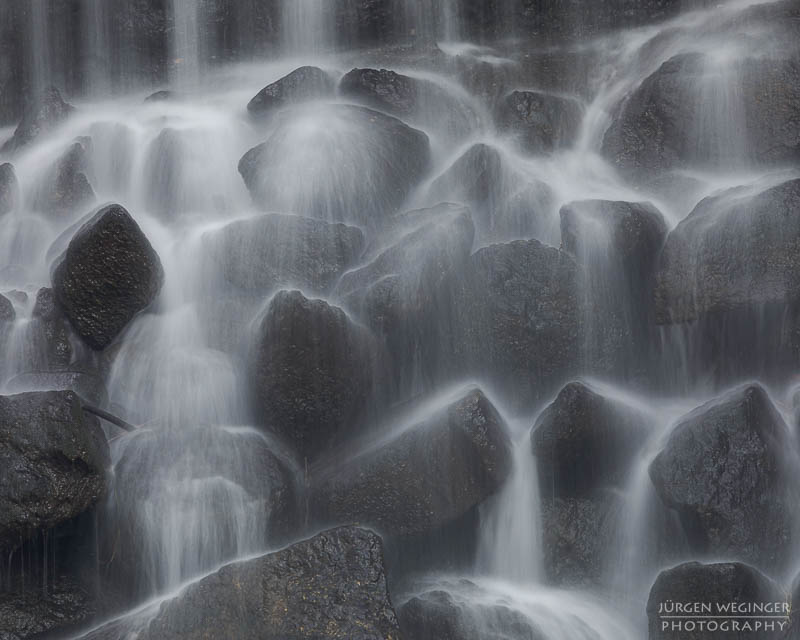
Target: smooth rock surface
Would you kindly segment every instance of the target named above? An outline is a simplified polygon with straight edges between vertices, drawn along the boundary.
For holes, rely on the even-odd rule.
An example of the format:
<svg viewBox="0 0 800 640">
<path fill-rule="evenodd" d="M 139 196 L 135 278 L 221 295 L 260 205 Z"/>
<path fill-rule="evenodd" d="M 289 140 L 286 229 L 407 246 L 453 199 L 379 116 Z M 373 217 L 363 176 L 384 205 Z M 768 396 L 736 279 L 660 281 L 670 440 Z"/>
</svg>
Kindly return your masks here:
<svg viewBox="0 0 800 640">
<path fill-rule="evenodd" d="M 649 473 L 658 494 L 666 505 L 677 511 L 693 551 L 718 556 L 732 556 L 767 567 L 781 566 L 790 551 L 791 503 L 786 455 L 790 441 L 788 428 L 763 388 L 755 384 L 736 389 L 700 407 L 683 418 L 674 429 L 664 448 L 651 463 Z"/>
<path fill-rule="evenodd" d="M 399 433 L 387 432 L 384 439 L 368 444 L 345 462 L 338 460 L 312 471 L 309 508 L 317 521 L 334 523 L 355 522 L 374 527 L 385 534 L 408 535 L 435 530 L 464 514 L 498 490 L 511 470 L 511 444 L 504 420 L 480 390 L 474 389 L 454 398 L 428 416 L 413 409 L 411 415 L 398 419 Z"/>
<path fill-rule="evenodd" d="M 334 80 L 324 71 L 314 66 L 303 66 L 265 87 L 254 96 L 247 105 L 248 112 L 256 116 L 263 116 L 290 105 L 331 96 L 334 91 Z"/>
</svg>

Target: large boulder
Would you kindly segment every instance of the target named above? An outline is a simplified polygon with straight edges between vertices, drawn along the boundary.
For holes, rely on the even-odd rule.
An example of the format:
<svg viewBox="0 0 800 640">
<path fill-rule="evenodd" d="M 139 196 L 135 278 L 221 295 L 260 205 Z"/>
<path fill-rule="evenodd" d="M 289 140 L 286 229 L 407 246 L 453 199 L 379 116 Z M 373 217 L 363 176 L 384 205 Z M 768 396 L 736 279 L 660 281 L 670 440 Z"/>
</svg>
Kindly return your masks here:
<svg viewBox="0 0 800 640">
<path fill-rule="evenodd" d="M 19 184 L 17 180 L 13 165 L 9 163 L 0 164 L 0 217 L 1 217 L 13 211 L 19 202 L 20 194 Z"/>
<path fill-rule="evenodd" d="M 386 69 L 355 68 L 343 76 L 339 85 L 339 91 L 344 97 L 353 99 L 363 102 L 368 106 L 402 118 L 412 117 L 418 108 L 418 97 L 421 81 Z"/>
<path fill-rule="evenodd" d="M 368 329 L 353 322 L 344 311 L 321 300 L 309 300 L 298 291 L 280 291 L 272 299 L 257 331 L 253 365 L 252 392 L 263 426 L 290 442 L 301 458 L 314 458 L 344 438 L 356 433 L 372 410 L 380 392 L 379 353 L 376 341 Z"/>
<path fill-rule="evenodd" d="M 315 521 L 325 523 L 357 522 L 374 527 L 383 533 L 403 536 L 433 531 L 465 514 L 498 490 L 511 470 L 511 445 L 505 422 L 491 403 L 480 390 L 475 389 L 451 399 L 442 407 L 438 400 L 412 410 L 409 415 L 396 420 L 383 437 L 354 452 L 345 463 L 340 455 L 313 470 L 310 482 L 309 510 Z"/>
<path fill-rule="evenodd" d="M 463 376 L 466 370 L 477 375 L 490 376 L 495 385 L 504 390 L 505 399 L 516 407 L 532 407 L 578 371 L 583 330 L 578 284 L 579 270 L 573 258 L 564 252 L 533 240 L 487 246 L 473 254 L 466 268 L 451 284 L 453 336 L 449 346 Z"/>
<path fill-rule="evenodd" d="M 546 220 L 553 196 L 551 189 L 544 183 L 518 173 L 498 148 L 482 143 L 478 143 L 471 146 L 431 183 L 427 191 L 427 199 L 436 202 L 446 201 L 463 203 L 472 210 L 480 241 L 501 241 L 545 235 Z"/>
<path fill-rule="evenodd" d="M 295 286 L 310 292 L 319 293 L 328 291 L 345 271 L 354 266 L 364 250 L 364 235 L 360 229 L 339 223 L 332 224 L 316 219 L 284 214 L 269 214 L 234 222 L 217 231 L 204 235 L 204 242 L 214 261 L 221 266 L 224 277 L 228 282 L 244 290 L 267 292 L 279 287 Z"/>
<path fill-rule="evenodd" d="M 685 637 L 700 640 L 712 640 L 721 636 L 746 640 L 762 640 L 769 637 L 789 638 L 782 632 L 789 629 L 789 615 L 793 605 L 774 582 L 751 566 L 736 562 L 709 564 L 689 562 L 661 572 L 651 588 L 647 604 L 649 640 L 678 640 Z M 764 614 L 764 606 L 769 607 Z"/>
<path fill-rule="evenodd" d="M 78 230 L 53 271 L 53 286 L 58 302 L 78 335 L 93 349 L 101 350 L 108 346 L 123 330 L 137 313 L 145 309 L 156 299 L 163 282 L 163 270 L 158 256 L 135 221 L 125 209 L 118 205 L 110 205 L 103 208 Z"/>
<path fill-rule="evenodd" d="M 266 115 L 290 105 L 331 96 L 334 91 L 334 82 L 328 73 L 316 67 L 310 66 L 303 66 L 265 87 L 254 96 L 247 105 L 248 112 L 253 115 L 260 116 Z"/>
<path fill-rule="evenodd" d="M 414 596 L 396 610 L 404 637 L 416 640 L 500 640 L 504 638 L 524 638 L 528 640 L 545 640 L 545 636 L 533 620 L 504 602 L 492 602 L 492 596 L 466 579 L 462 579 L 453 591 L 435 587 Z"/>
<path fill-rule="evenodd" d="M 16 317 L 16 312 L 12 302 L 6 297 L 0 294 L 0 324 L 7 325 L 13 323 Z"/>
<path fill-rule="evenodd" d="M 28 638 L 61 637 L 90 623 L 96 614 L 96 608 L 91 597 L 84 588 L 59 575 L 52 584 L 48 584 L 46 591 L 39 585 L 19 586 L 10 591 L 0 592 L 0 640 L 24 640 Z"/>
<path fill-rule="evenodd" d="M 568 203 L 560 210 L 562 248 L 573 256 L 581 267 L 581 287 L 592 322 L 587 325 L 586 343 L 591 361 L 604 371 L 617 372 L 628 381 L 638 377 L 644 378 L 652 356 L 654 314 L 652 296 L 657 260 L 667 234 L 667 226 L 661 213 L 652 204 L 619 201 L 588 200 Z"/>
<path fill-rule="evenodd" d="M 533 452 L 536 458 L 540 485 L 543 494 L 564 497 L 578 497 L 600 488 L 624 488 L 635 458 L 649 436 L 653 419 L 639 408 L 631 406 L 620 400 L 606 396 L 580 382 L 572 382 L 562 389 L 553 403 L 544 410 L 537 420 L 531 435 Z"/>
<path fill-rule="evenodd" d="M 770 165 L 779 165 L 798 161 L 800 154 L 800 63 L 796 58 L 777 60 L 767 58 L 747 59 L 721 65 L 712 57 L 690 53 L 676 56 L 665 62 L 626 99 L 604 139 L 603 150 L 621 170 L 638 174 L 651 175 L 658 172 L 694 164 L 716 166 L 748 162 Z M 739 103 L 733 106 L 738 119 L 730 123 L 729 118 L 717 118 L 710 128 L 702 117 L 715 109 L 731 109 L 731 105 L 715 103 L 732 95 L 731 85 Z M 717 91 L 718 98 L 709 98 L 709 87 L 725 84 L 725 90 Z M 739 132 L 746 132 L 744 142 Z"/>
<path fill-rule="evenodd" d="M 368 264 L 344 274 L 333 293 L 345 301 L 348 308 L 355 310 L 386 344 L 393 366 L 393 380 L 401 388 L 418 381 L 420 374 L 426 379 L 435 379 L 439 365 L 437 357 L 439 352 L 440 322 L 447 312 L 442 291 L 449 279 L 459 273 L 467 262 L 472 248 L 474 229 L 470 211 L 459 205 L 442 204 L 432 208 L 408 212 L 391 218 L 381 239 L 381 248 Z"/>
<path fill-rule="evenodd" d="M 502 100 L 497 108 L 496 117 L 500 130 L 508 132 L 515 136 L 523 148 L 530 153 L 550 152 L 556 149 L 570 146 L 576 141 L 579 134 L 583 112 L 579 102 L 574 99 L 546 93 L 529 91 L 513 91 Z"/>
<path fill-rule="evenodd" d="M 54 87 L 48 87 L 27 104 L 24 108 L 24 114 L 11 139 L 4 143 L 0 151 L 7 153 L 12 153 L 32 142 L 42 133 L 54 128 L 65 120 L 75 111 L 74 107 L 64 101 L 59 91 Z"/>
<path fill-rule="evenodd" d="M 86 175 L 89 163 L 89 156 L 91 141 L 86 137 L 73 143 L 66 152 L 59 157 L 47 173 L 35 200 L 34 205 L 37 210 L 50 214 L 70 214 L 83 213 L 84 209 L 88 208 L 95 199 L 95 193 Z"/>
<path fill-rule="evenodd" d="M 141 640 L 201 640 L 207 638 L 236 638 L 242 640 L 281 640 L 292 637 L 323 638 L 346 638 L 356 640 L 400 640 L 401 636 L 394 610 L 388 594 L 381 539 L 372 532 L 354 527 L 345 527 L 321 533 L 310 539 L 256 559 L 231 564 L 187 587 L 176 597 L 163 603 L 154 618 L 137 636 Z M 119 636 L 111 625 L 110 629 L 101 629 L 87 636 L 87 640 L 110 640 Z"/>
<path fill-rule="evenodd" d="M 109 454 L 104 434 L 96 419 L 87 416 L 77 395 L 67 390 L 38 393 L 27 393 L 11 396 L 0 396 L 0 481 L 0 549 L 13 549 L 40 530 L 49 528 L 73 518 L 96 504 L 106 491 L 106 469 L 109 463 Z"/>
<path fill-rule="evenodd" d="M 739 187 L 701 201 L 690 215 L 669 234 L 659 261 L 655 294 L 656 318 L 659 323 L 679 323 L 692 321 L 700 316 L 772 303 L 782 304 L 800 301 L 800 179 L 794 179 L 763 190 L 750 187 Z"/>
<path fill-rule="evenodd" d="M 735 390 L 696 409 L 678 423 L 663 449 L 651 463 L 649 473 L 658 494 L 667 506 L 677 511 L 691 547 L 697 552 L 716 556 L 730 555 L 768 567 L 782 566 L 789 552 L 791 521 L 790 473 L 785 453 L 791 449 L 789 430 L 765 391 L 758 385 L 749 385 Z"/>
<path fill-rule="evenodd" d="M 394 118 L 363 107 L 325 104 L 302 108 L 282 114 L 273 133 L 266 142 L 248 151 L 239 161 L 239 170 L 256 204 L 266 210 L 291 212 L 310 217 L 368 225 L 380 225 L 386 215 L 397 210 L 428 169 L 430 158 L 430 145 L 426 135 Z"/>
<path fill-rule="evenodd" d="M 102 574 L 108 583 L 133 596 L 144 596 L 169 586 L 177 573 L 182 577 L 192 576 L 212 563 L 227 561 L 262 548 L 276 548 L 296 534 L 298 523 L 298 473 L 291 461 L 281 455 L 263 434 L 251 429 L 230 429 L 219 427 L 197 427 L 186 429 L 141 429 L 128 436 L 118 446 L 111 490 L 117 498 L 109 502 L 101 522 L 100 551 Z M 179 552 L 170 543 L 177 520 L 185 527 Z M 208 513 L 218 513 L 224 509 L 224 517 L 209 517 Z"/>
</svg>

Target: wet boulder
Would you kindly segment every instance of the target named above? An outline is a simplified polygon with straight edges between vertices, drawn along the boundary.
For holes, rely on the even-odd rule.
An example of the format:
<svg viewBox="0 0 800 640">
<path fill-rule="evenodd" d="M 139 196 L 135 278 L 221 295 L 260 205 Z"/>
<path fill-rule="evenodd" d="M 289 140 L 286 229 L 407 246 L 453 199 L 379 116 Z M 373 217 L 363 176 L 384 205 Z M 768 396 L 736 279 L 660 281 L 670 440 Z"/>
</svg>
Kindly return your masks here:
<svg viewBox="0 0 800 640">
<path fill-rule="evenodd" d="M 358 431 L 366 417 L 373 411 L 380 392 L 380 360 L 377 342 L 368 329 L 353 322 L 344 311 L 321 300 L 306 299 L 300 292 L 283 290 L 273 297 L 257 330 L 253 361 L 252 394 L 262 424 L 267 430 L 280 436 L 292 445 L 300 458 L 312 459 L 342 440 Z"/>
<path fill-rule="evenodd" d="M 355 310 L 386 344 L 393 364 L 395 381 L 401 386 L 420 372 L 435 377 L 436 359 L 439 347 L 439 323 L 447 312 L 442 292 L 448 279 L 461 271 L 468 260 L 474 239 L 474 228 L 470 211 L 463 206 L 442 204 L 435 207 L 405 213 L 392 218 L 380 239 L 382 249 L 373 250 L 374 257 L 366 265 L 348 272 L 340 279 L 334 294 L 344 300 L 348 308 Z"/>
<path fill-rule="evenodd" d="M 304 107 L 281 114 L 276 128 L 267 141 L 247 152 L 239 161 L 239 171 L 257 206 L 267 210 L 289 212 L 330 221 L 379 226 L 387 215 L 397 211 L 428 169 L 430 162 L 430 145 L 426 135 L 395 118 L 362 107 L 326 104 Z"/>
<path fill-rule="evenodd" d="M 453 92 L 430 80 L 401 74 L 385 69 L 355 68 L 343 76 L 339 85 L 339 92 L 342 97 L 422 126 L 428 130 L 435 130 L 439 136 L 447 136 L 458 143 L 479 126 L 479 117 L 470 104 Z"/>
<path fill-rule="evenodd" d="M 433 531 L 465 514 L 498 490 L 511 470 L 511 445 L 505 422 L 492 404 L 480 390 L 474 389 L 450 398 L 443 407 L 440 398 L 411 410 L 409 414 L 397 419 L 374 441 L 353 452 L 344 463 L 343 453 L 311 471 L 309 509 L 315 522 L 329 523 L 358 522 L 373 527 L 386 534 L 405 536 Z"/>
<path fill-rule="evenodd" d="M 402 118 L 413 116 L 418 107 L 418 97 L 421 81 L 386 69 L 355 68 L 343 76 L 339 85 L 339 90 L 342 96 L 363 102 L 368 106 Z"/>
<path fill-rule="evenodd" d="M 613 549 L 619 534 L 619 519 L 624 505 L 618 494 L 611 491 L 599 491 L 590 495 L 574 498 L 544 497 L 541 507 L 543 568 L 549 582 L 558 586 L 582 587 L 595 586 L 602 583 L 609 561 L 609 549 Z M 548 496 L 549 488 L 544 485 L 541 489 L 544 496 Z"/>
<path fill-rule="evenodd" d="M 102 350 L 114 341 L 136 315 L 152 304 L 160 291 L 165 276 L 158 256 L 135 221 L 121 205 L 109 205 L 99 211 L 77 231 L 54 269 L 52 276 L 53 287 L 58 303 L 78 335 L 93 349 Z"/>
<path fill-rule="evenodd" d="M 543 494 L 564 497 L 578 497 L 600 488 L 623 488 L 632 467 L 635 456 L 642 448 L 650 432 L 652 420 L 645 412 L 618 399 L 606 396 L 581 382 L 572 382 L 562 389 L 553 403 L 546 408 L 535 422 L 531 437 L 533 452 L 537 460 L 540 488 Z"/>
<path fill-rule="evenodd" d="M 357 640 L 401 640 L 400 631 L 388 592 L 381 539 L 374 533 L 355 527 L 345 527 L 324 532 L 277 552 L 254 559 L 231 564 L 185 588 L 178 596 L 165 602 L 150 623 L 138 636 L 142 640 L 199 640 L 207 638 L 237 638 L 243 640 L 281 640 L 301 634 L 309 638 L 351 638 Z M 102 628 L 87 637 L 96 640 L 117 637 L 112 628 L 106 635 Z"/>
<path fill-rule="evenodd" d="M 490 376 L 498 388 L 504 389 L 505 399 L 513 405 L 531 407 L 576 373 L 579 367 L 583 328 L 578 282 L 579 270 L 573 258 L 564 252 L 533 240 L 491 245 L 472 254 L 466 269 L 451 284 L 453 337 L 449 345 L 461 376 L 467 371 Z"/>
<path fill-rule="evenodd" d="M 416 640 L 500 640 L 504 638 L 524 638 L 528 640 L 545 640 L 545 636 L 532 619 L 504 603 L 491 603 L 492 596 L 470 581 L 462 579 L 454 586 L 449 584 L 435 585 L 430 589 L 412 597 L 396 610 L 404 637 Z"/>
<path fill-rule="evenodd" d="M 34 205 L 37 210 L 53 215 L 83 213 L 95 199 L 95 194 L 86 174 L 88 170 L 91 142 L 90 138 L 83 138 L 73 143 L 69 148 L 52 166 L 45 177 L 44 183 L 37 194 Z"/>
<path fill-rule="evenodd" d="M 791 605 L 777 584 L 751 566 L 737 562 L 709 564 L 689 562 L 661 572 L 651 588 L 647 604 L 649 640 L 676 640 L 689 637 L 699 640 L 711 640 L 723 636 L 754 640 L 770 637 L 784 638 L 782 631 L 789 629 L 789 612 Z M 773 608 L 768 615 L 775 618 L 758 618 L 736 617 L 740 614 L 731 609 L 731 603 L 738 603 L 742 608 L 767 605 Z M 663 618 L 669 616 L 698 616 L 695 618 Z M 690 607 L 688 612 L 678 611 L 680 606 Z M 711 612 L 702 610 L 703 604 L 711 607 Z M 761 616 L 760 612 L 740 615 Z M 773 623 L 771 627 L 762 626 L 768 622 Z M 710 616 L 723 616 L 715 620 Z"/>
<path fill-rule="evenodd" d="M 13 165 L 9 163 L 0 164 L 0 217 L 4 216 L 15 209 L 20 199 L 20 190 L 19 185 Z"/>
<path fill-rule="evenodd" d="M 96 614 L 96 607 L 90 595 L 81 586 L 59 575 L 53 584 L 48 584 L 46 594 L 40 586 L 29 585 L 16 587 L 10 591 L 0 592 L 0 640 L 23 640 L 28 638 L 51 637 L 61 637 L 71 631 L 75 631 L 91 622 Z"/>
<path fill-rule="evenodd" d="M 0 545 L 3 549 L 11 550 L 39 531 L 69 520 L 94 506 L 106 492 L 106 469 L 109 463 L 109 453 L 104 434 L 96 419 L 87 416 L 77 395 L 68 391 L 53 391 L 0 397 L 0 422 L 2 435 L 0 442 Z"/>
<path fill-rule="evenodd" d="M 546 184 L 517 172 L 498 148 L 480 142 L 471 146 L 431 183 L 426 196 L 429 201 L 462 203 L 469 207 L 473 213 L 480 241 L 499 241 L 530 237 L 539 234 L 544 228 L 547 211 L 551 205 L 552 192 Z"/>
<path fill-rule="evenodd" d="M 692 321 L 700 316 L 772 303 L 782 304 L 800 301 L 800 188 L 800 180 L 794 179 L 767 188 L 753 187 L 739 187 L 705 199 L 669 234 L 659 261 L 655 292 L 656 319 L 660 323 L 679 323 Z"/>
<path fill-rule="evenodd" d="M 294 286 L 316 293 L 328 291 L 345 271 L 354 266 L 364 249 L 364 235 L 360 229 L 339 223 L 332 224 L 316 219 L 284 214 L 269 214 L 234 222 L 215 232 L 206 233 L 204 242 L 215 263 L 219 265 L 226 281 L 244 290 L 267 292 L 279 287 Z"/>
<path fill-rule="evenodd" d="M 767 394 L 759 385 L 749 385 L 735 390 L 696 409 L 678 423 L 663 449 L 651 463 L 649 473 L 656 490 L 664 504 L 677 512 L 691 547 L 698 553 L 733 556 L 767 567 L 783 566 L 789 550 L 792 499 L 790 495 L 791 476 L 785 456 L 791 446 L 788 428 Z"/>
<path fill-rule="evenodd" d="M 11 139 L 6 142 L 0 150 L 5 153 L 12 153 L 33 141 L 42 133 L 54 128 L 65 120 L 75 111 L 74 107 L 64 101 L 58 89 L 52 86 L 47 88 L 24 106 L 23 111 L 23 116 Z"/>
<path fill-rule="evenodd" d="M 254 96 L 247 105 L 248 113 L 257 116 L 263 116 L 293 104 L 332 96 L 334 91 L 334 80 L 324 71 L 314 66 L 303 66 L 265 87 Z"/>
<path fill-rule="evenodd" d="M 575 142 L 580 131 L 583 110 L 577 100 L 547 93 L 528 91 L 514 91 L 501 100 L 496 112 L 496 119 L 500 130 L 511 134 L 517 138 L 522 148 L 531 153 L 550 152 L 559 148 L 568 147 Z"/>
<path fill-rule="evenodd" d="M 692 164 L 715 166 L 745 161 L 763 165 L 780 165 L 797 161 L 800 157 L 800 62 L 796 59 L 746 59 L 727 66 L 701 54 L 680 54 L 665 62 L 625 100 L 603 141 L 603 151 L 622 171 L 647 175 Z M 708 94 L 715 87 L 721 87 L 716 95 L 728 97 L 734 90 L 739 102 L 736 106 L 741 121 L 732 124 L 725 118 L 716 118 L 713 126 L 705 126 L 704 114 L 715 109 L 730 109 L 730 105 L 717 103 Z M 746 132 L 743 142 L 740 132 Z"/>
</svg>

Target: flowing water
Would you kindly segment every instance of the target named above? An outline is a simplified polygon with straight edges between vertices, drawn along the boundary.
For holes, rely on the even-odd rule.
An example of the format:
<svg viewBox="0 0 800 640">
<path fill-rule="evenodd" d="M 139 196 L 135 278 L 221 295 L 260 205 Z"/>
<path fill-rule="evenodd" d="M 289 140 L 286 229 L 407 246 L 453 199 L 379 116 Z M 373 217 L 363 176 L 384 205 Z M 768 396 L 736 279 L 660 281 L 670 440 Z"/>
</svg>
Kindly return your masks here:
<svg viewBox="0 0 800 640">
<path fill-rule="evenodd" d="M 226 562 L 272 548 L 281 541 L 269 538 L 269 501 L 253 497 L 249 484 L 259 472 L 261 446 L 278 454 L 300 478 L 302 466 L 257 430 L 244 393 L 247 357 L 264 300 L 230 301 L 207 256 L 204 236 L 232 221 L 259 215 L 237 171 L 238 158 L 277 129 L 274 121 L 252 122 L 244 107 L 257 91 L 303 64 L 315 64 L 337 77 L 355 66 L 372 66 L 373 52 L 348 52 L 325 0 L 286 0 L 279 13 L 282 53 L 265 60 L 210 65 L 215 55 L 202 12 L 194 1 L 171 0 L 170 87 L 181 94 L 171 101 L 143 101 L 153 88 L 135 88 L 125 77 L 143 54 L 121 51 L 104 55 L 112 40 L 106 2 L 85 0 L 86 92 L 72 100 L 79 109 L 66 123 L 18 153 L 13 160 L 22 188 L 22 205 L 1 222 L 0 285 L 28 295 L 14 300 L 17 319 L 6 337 L 0 384 L 5 390 L 40 357 L 33 355 L 33 301 L 40 286 L 49 286 L 49 266 L 85 213 L 48 218 L 34 207 L 48 166 L 79 136 L 91 136 L 92 152 L 87 174 L 100 203 L 115 200 L 130 210 L 162 259 L 167 280 L 155 307 L 132 322 L 112 354 L 87 355 L 107 370 L 108 407 L 141 429 L 133 433 L 110 433 L 114 475 L 101 533 L 109 545 L 125 529 L 137 545 L 136 601 L 157 601 Z M 745 164 L 747 142 L 738 132 L 742 106 L 733 81 L 739 60 L 755 52 L 764 56 L 772 42 L 760 27 L 742 37 L 719 27 L 757 3 L 737 0 L 686 13 L 662 25 L 640 27 L 570 44 L 569 51 L 590 52 L 588 82 L 569 97 L 580 103 L 583 121 L 572 145 L 545 155 L 528 155 L 509 137 L 496 131 L 482 98 L 456 81 L 450 71 L 458 60 L 469 60 L 502 71 L 512 50 L 470 42 L 454 3 L 395 3 L 403 36 L 419 42 L 439 40 L 443 59 L 428 67 L 399 56 L 392 68 L 426 81 L 433 89 L 430 104 L 408 117 L 408 123 L 428 133 L 433 151 L 432 170 L 405 203 L 408 210 L 462 197 L 469 185 L 436 183 L 471 145 L 482 144 L 498 152 L 502 166 L 494 201 L 472 206 L 496 209 L 510 200 L 520 205 L 515 225 L 502 233 L 478 226 L 475 249 L 491 242 L 533 237 L 553 246 L 560 245 L 560 208 L 569 202 L 594 199 L 654 202 L 672 228 L 704 196 L 731 185 L 765 185 L 777 179 Z M 607 589 L 591 592 L 547 587 L 542 564 L 541 495 L 529 434 L 539 410 L 521 415 L 499 404 L 514 433 L 513 471 L 507 485 L 481 508 L 481 531 L 475 567 L 465 575 L 425 575 L 397 601 L 445 592 L 480 637 L 568 639 L 621 640 L 641 638 L 646 595 L 655 573 L 669 561 L 658 548 L 657 533 L 664 516 L 646 471 L 677 418 L 715 394 L 714 389 L 686 382 L 693 352 L 689 340 L 664 329 L 665 354 L 646 373 L 655 387 L 632 397 L 622 384 L 602 387 L 610 395 L 621 395 L 653 415 L 649 442 L 620 493 L 618 549 L 608 549 Z M 335 220 L 339 211 L 386 207 L 374 169 L 382 159 L 381 141 L 336 106 L 345 99 L 314 101 L 287 113 L 272 148 L 282 159 L 273 179 L 271 209 Z M 684 52 L 708 53 L 697 93 L 697 163 L 682 170 L 693 186 L 673 198 L 624 181 L 598 151 L 618 102 L 667 59 Z M 587 311 L 604 304 L 619 310 L 629 330 L 635 320 L 602 216 L 592 215 L 592 242 L 581 247 L 592 278 L 584 287 Z M 37 88 L 59 81 L 57 42 L 43 0 L 33 0 L 29 13 L 32 82 Z M 151 603 L 122 618 L 121 639 L 156 610 Z M 600 334 L 588 312 L 587 353 L 595 347 Z M 624 381 L 636 372 L 624 365 L 617 377 Z M 514 632 L 500 613 L 514 611 Z M 74 361 L 84 347 L 72 344 Z"/>
</svg>

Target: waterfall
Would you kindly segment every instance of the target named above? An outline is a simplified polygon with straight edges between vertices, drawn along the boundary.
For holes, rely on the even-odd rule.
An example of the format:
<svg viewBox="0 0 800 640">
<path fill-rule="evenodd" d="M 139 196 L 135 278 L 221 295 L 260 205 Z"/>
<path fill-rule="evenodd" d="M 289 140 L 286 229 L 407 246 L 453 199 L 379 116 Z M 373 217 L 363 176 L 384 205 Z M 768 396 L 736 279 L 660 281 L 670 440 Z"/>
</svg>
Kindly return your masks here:
<svg viewBox="0 0 800 640">
<path fill-rule="evenodd" d="M 732 0 L 717 4 L 660 2 L 550 3 L 539 11 L 514 0 L 283 0 L 279 2 L 32 0 L 0 9 L 12 30 L 0 26 L 0 122 L 26 117 L 0 134 L 0 436 L 23 434 L 13 447 L 0 437 L 0 459 L 23 471 L 0 484 L 0 505 L 36 506 L 14 520 L 0 512 L 1 606 L 31 607 L 54 638 L 151 638 L 157 628 L 224 621 L 269 628 L 259 607 L 237 607 L 224 566 L 282 552 L 335 527 L 356 523 L 381 535 L 384 551 L 319 553 L 337 572 L 361 559 L 381 579 L 352 587 L 372 588 L 385 577 L 402 634 L 427 639 L 450 633 L 465 640 L 659 640 L 649 602 L 684 563 L 734 561 L 763 574 L 763 584 L 786 591 L 800 562 L 794 486 L 800 459 L 797 450 L 800 247 L 796 9 L 787 2 Z M 14 484 L 23 473 L 88 473 L 84 453 L 33 450 L 53 423 L 59 435 L 78 424 L 107 457 L 101 490 L 76 497 L 89 481 L 59 481 L 59 503 L 37 494 L 49 479 Z M 198 615 L 196 594 L 212 582 L 220 592 Z M 59 588 L 81 605 L 51 616 Z M 19 408 L 9 397 L 28 391 L 28 401 L 81 403 Z M 368 627 L 344 602 L 331 614 Z M 19 629 L 0 619 L 0 636 L 23 637 Z M 324 570 L 308 593 L 329 593 Z M 67 388 L 80 400 L 42 394 Z"/>
</svg>

